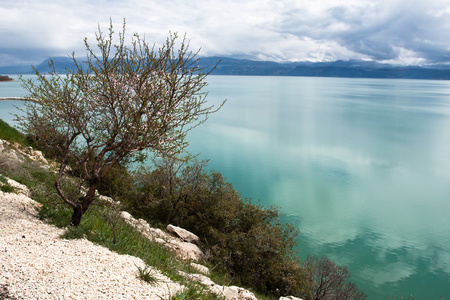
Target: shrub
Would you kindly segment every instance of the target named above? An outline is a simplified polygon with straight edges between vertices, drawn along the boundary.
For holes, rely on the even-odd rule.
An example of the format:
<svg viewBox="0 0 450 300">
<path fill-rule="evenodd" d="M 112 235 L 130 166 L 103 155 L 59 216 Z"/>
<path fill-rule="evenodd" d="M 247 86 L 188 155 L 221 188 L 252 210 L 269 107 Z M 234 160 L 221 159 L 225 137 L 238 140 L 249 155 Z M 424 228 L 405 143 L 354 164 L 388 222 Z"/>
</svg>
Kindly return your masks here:
<svg viewBox="0 0 450 300">
<path fill-rule="evenodd" d="M 311 285 L 308 299 L 315 300 L 360 300 L 368 298 L 363 292 L 358 290 L 355 285 L 348 280 L 350 276 L 346 267 L 337 265 L 332 261 L 326 257 L 318 258 L 310 255 L 305 262 L 305 269 L 307 272 Z"/>
<path fill-rule="evenodd" d="M 265 208 L 257 204 L 253 204 L 247 199 L 242 199 L 240 195 L 223 177 L 221 173 L 205 170 L 206 162 L 197 162 L 185 164 L 173 159 L 166 159 L 157 162 L 154 170 L 143 172 L 137 176 L 136 185 L 139 191 L 138 197 L 127 203 L 136 211 L 146 218 L 166 224 L 173 223 L 197 234 L 201 239 L 203 247 L 209 255 L 209 260 L 223 270 L 230 273 L 239 283 L 252 287 L 258 291 L 275 296 L 284 295 L 302 295 L 305 277 L 293 250 L 299 232 L 291 226 L 278 222 L 279 212 L 275 207 Z"/>
</svg>

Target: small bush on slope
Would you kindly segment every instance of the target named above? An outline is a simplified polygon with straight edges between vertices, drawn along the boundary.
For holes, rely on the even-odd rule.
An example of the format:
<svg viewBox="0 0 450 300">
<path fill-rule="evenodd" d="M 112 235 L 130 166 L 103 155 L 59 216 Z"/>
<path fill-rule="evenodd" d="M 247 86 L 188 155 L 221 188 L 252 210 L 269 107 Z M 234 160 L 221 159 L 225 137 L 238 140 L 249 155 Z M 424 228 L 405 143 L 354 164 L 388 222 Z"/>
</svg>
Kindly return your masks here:
<svg viewBox="0 0 450 300">
<path fill-rule="evenodd" d="M 292 249 L 299 232 L 291 226 L 278 222 L 279 212 L 275 207 L 266 208 L 253 204 L 248 200 L 242 200 L 230 183 L 225 182 L 221 174 L 213 171 L 205 171 L 206 162 L 198 162 L 188 165 L 180 165 L 174 160 L 162 160 L 155 170 L 138 175 L 137 183 L 140 193 L 139 197 L 128 203 L 135 212 L 148 219 L 166 223 L 172 223 L 196 233 L 201 239 L 203 248 L 207 249 L 211 263 L 219 266 L 223 271 L 228 272 L 242 284 L 252 287 L 260 292 L 275 296 L 286 295 L 305 295 L 306 277 Z"/>
</svg>

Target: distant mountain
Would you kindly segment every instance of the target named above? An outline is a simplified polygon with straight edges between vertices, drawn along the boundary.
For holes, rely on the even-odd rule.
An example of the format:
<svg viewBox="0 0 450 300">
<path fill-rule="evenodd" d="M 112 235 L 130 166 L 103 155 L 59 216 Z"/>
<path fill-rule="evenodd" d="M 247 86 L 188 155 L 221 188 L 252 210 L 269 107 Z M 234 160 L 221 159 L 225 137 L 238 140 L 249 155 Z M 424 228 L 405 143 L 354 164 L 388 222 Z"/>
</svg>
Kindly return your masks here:
<svg viewBox="0 0 450 300">
<path fill-rule="evenodd" d="M 67 70 L 74 70 L 75 66 L 72 59 L 69 57 L 54 57 L 52 58 L 56 72 L 63 74 L 67 73 Z M 0 74 L 33 74 L 35 73 L 31 66 L 10 66 L 6 67 L 0 67 Z M 52 70 L 49 65 L 50 62 L 50 58 L 48 58 L 34 68 L 41 73 L 48 73 Z"/>
<path fill-rule="evenodd" d="M 212 73 L 214 75 L 240 75 L 263 76 L 298 76 L 321 77 L 338 77 L 361 78 L 394 78 L 417 79 L 429 79 L 450 80 L 450 65 L 416 66 L 398 66 L 368 61 L 353 60 L 345 61 L 340 60 L 332 62 L 298 62 L 280 63 L 268 61 L 256 61 L 245 59 L 238 59 L 227 57 L 200 57 L 200 63 L 202 67 L 211 68 L 220 62 Z M 72 60 L 68 57 L 55 57 L 53 59 L 55 68 L 58 73 L 66 73 L 66 70 L 73 70 L 74 66 Z M 0 74 L 34 74 L 33 70 L 29 67 L 17 66 L 19 67 L 0 67 Z M 50 72 L 49 64 L 49 58 L 35 67 L 40 73 Z"/>
<path fill-rule="evenodd" d="M 321 77 L 338 77 L 361 78 L 393 78 L 416 79 L 433 79 L 450 80 L 450 66 L 444 65 L 436 65 L 427 67 L 415 66 L 397 66 L 386 64 L 381 64 L 376 62 L 353 60 L 346 61 L 322 62 L 315 63 L 309 62 L 281 63 L 216 57 L 200 58 L 201 66 L 214 65 L 219 61 L 221 61 L 212 74 L 219 75 L 242 75 L 265 76 L 298 76 Z"/>
<path fill-rule="evenodd" d="M 71 70 L 71 71 L 75 70 L 75 66 L 72 59 L 69 57 L 54 57 L 56 58 L 52 58 L 55 69 L 57 73 L 67 73 L 67 70 Z M 51 71 L 49 64 L 50 63 L 50 59 L 46 59 L 40 64 L 36 66 L 36 70 L 40 72 L 41 73 L 47 73 Z"/>
</svg>

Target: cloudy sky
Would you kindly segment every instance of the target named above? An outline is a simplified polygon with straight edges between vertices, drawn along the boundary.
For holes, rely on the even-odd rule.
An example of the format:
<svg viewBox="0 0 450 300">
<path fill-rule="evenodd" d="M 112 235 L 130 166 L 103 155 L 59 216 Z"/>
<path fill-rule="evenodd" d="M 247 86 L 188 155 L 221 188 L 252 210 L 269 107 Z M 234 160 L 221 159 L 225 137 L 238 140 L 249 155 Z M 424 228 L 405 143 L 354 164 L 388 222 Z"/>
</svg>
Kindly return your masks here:
<svg viewBox="0 0 450 300">
<path fill-rule="evenodd" d="M 64 56 L 75 52 L 83 57 L 84 51 L 83 37 L 93 38 L 99 24 L 106 31 L 110 18 L 119 30 L 123 18 L 127 18 L 127 32 L 143 34 L 149 42 L 162 42 L 170 31 L 186 34 L 194 49 L 201 47 L 201 55 L 206 56 L 218 55 L 261 60 L 286 61 L 331 61 L 339 59 L 361 59 L 403 64 L 450 63 L 450 0 L 190 0 L 0 0 L 0 66 L 23 64 L 37 64 L 48 57 Z"/>
</svg>

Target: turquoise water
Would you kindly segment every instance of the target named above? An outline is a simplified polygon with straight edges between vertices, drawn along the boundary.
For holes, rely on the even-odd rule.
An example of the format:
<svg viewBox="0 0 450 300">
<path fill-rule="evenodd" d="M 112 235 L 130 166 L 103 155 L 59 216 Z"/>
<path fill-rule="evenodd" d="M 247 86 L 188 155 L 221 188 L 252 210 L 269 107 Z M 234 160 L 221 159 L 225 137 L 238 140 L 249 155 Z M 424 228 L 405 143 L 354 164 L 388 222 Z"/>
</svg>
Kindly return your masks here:
<svg viewBox="0 0 450 300">
<path fill-rule="evenodd" d="M 0 82 L 0 97 L 22 97 L 26 96 L 26 91 L 22 88 L 21 83 L 17 76 L 13 76 L 9 75 L 9 76 L 15 79 L 14 81 Z M 0 119 L 1 119 L 11 124 L 14 118 L 13 114 L 17 113 L 19 112 L 16 107 L 22 107 L 22 103 L 19 101 L 5 101 L 1 100 L 0 103 Z M 28 75 L 23 78 L 34 78 L 34 76 Z"/>
<path fill-rule="evenodd" d="M 450 299 L 450 81 L 285 77 L 258 77 L 210 76 L 209 81 L 210 101 L 219 103 L 223 99 L 229 99 L 222 110 L 211 116 L 207 122 L 190 133 L 190 151 L 210 160 L 209 168 L 221 171 L 241 194 L 267 205 L 275 204 L 280 207 L 284 221 L 290 222 L 300 228 L 299 250 L 302 257 L 311 254 L 318 256 L 326 255 L 337 263 L 348 266 L 353 281 L 374 300 L 413 295 L 418 299 Z M 23 96 L 19 83 L 0 83 L 0 96 Z M 10 103 L 0 102 L 0 117 L 8 121 L 6 111 L 13 109 Z"/>
<path fill-rule="evenodd" d="M 301 229 L 299 245 L 301 257 L 311 254 L 319 256 L 326 255 L 338 263 L 348 266 L 353 280 L 373 299 L 414 295 L 419 299 L 450 299 L 450 81 L 390 80 L 281 77 L 213 77 L 210 81 L 211 99 L 229 99 L 224 108 L 191 134 L 191 151 L 211 160 L 210 167 L 221 171 L 243 195 L 268 205 L 275 204 L 281 207 L 283 218 Z"/>
</svg>

